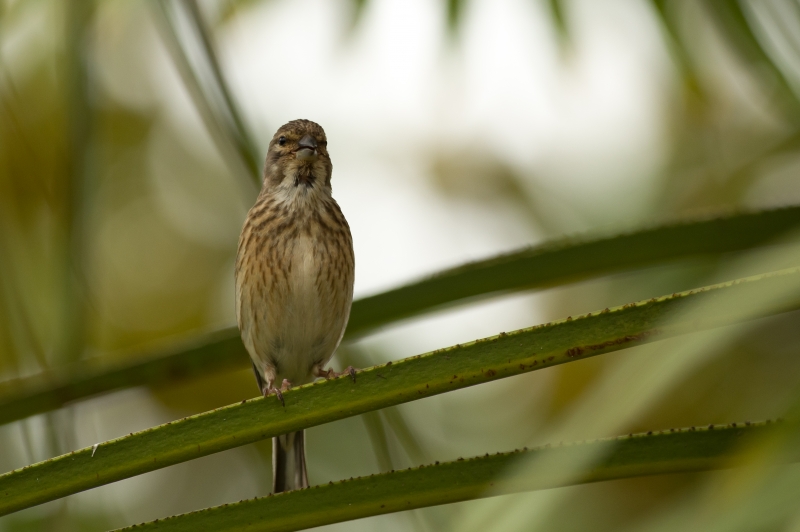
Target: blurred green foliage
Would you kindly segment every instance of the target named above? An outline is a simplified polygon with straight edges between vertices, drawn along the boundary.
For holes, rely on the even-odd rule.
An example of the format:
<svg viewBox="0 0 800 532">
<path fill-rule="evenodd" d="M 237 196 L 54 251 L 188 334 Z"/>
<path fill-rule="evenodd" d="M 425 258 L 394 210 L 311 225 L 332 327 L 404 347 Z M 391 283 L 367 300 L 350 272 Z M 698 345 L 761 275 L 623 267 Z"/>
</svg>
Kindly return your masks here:
<svg viewBox="0 0 800 532">
<path fill-rule="evenodd" d="M 57 371 L 64 363 L 100 356 L 110 361 L 129 361 L 130 354 L 232 323 L 231 267 L 240 225 L 253 194 L 253 167 L 264 147 L 260 118 L 247 115 L 215 42 L 231 35 L 239 22 L 281 2 L 241 1 L 108 2 L 3 0 L 0 4 L 0 378 L 6 380 Z M 362 420 L 348 420 L 312 429 L 308 447 L 312 482 L 325 482 L 397 467 L 548 442 L 550 438 L 582 439 L 682 426 L 790 416 L 798 401 L 800 371 L 798 315 L 788 315 L 732 329 L 707 349 L 707 363 L 675 373 L 663 387 L 634 396 L 642 409 L 628 412 L 613 376 L 632 370 L 647 349 L 638 348 L 391 409 Z M 629 5 L 647 8 L 656 37 L 674 62 L 657 105 L 664 109 L 663 156 L 641 216 L 622 221 L 627 227 L 739 207 L 767 207 L 800 201 L 798 107 L 800 10 L 792 0 L 640 1 Z M 625 480 L 380 517 L 345 526 L 405 530 L 535 529 L 650 530 L 796 530 L 800 522 L 795 503 L 800 487 L 796 467 L 779 468 L 771 464 L 791 443 L 798 427 L 787 422 L 786 438 L 766 441 L 738 471 Z M 0 530 L 101 530 L 267 493 L 269 473 L 268 446 L 259 443 L 2 518 Z M 257 393 L 249 370 L 222 373 L 196 381 L 103 396 L 0 428 L 0 470 L 5 471 L 182 416 L 248 398 Z M 415 154 L 443 204 L 496 213 L 516 212 L 531 231 L 551 238 L 571 231 L 581 192 L 570 198 L 548 187 L 548 175 L 526 172 L 489 148 L 442 141 Z M 728 279 L 732 263 L 746 270 L 749 253 L 720 259 L 686 261 L 553 289 L 527 306 L 523 318 L 531 324 Z M 581 36 L 592 24 L 581 1 L 534 1 L 564 45 L 559 59 L 567 72 L 581 52 Z M 452 61 L 473 35 L 466 30 L 477 2 L 441 1 L 442 32 L 452 31 Z M 365 32 L 377 2 L 341 2 L 334 7 L 346 15 L 342 31 Z M 350 348 L 367 366 L 398 355 L 395 336 Z M 593 225 L 621 222 L 611 213 L 579 212 Z M 593 425 L 578 415 L 585 410 L 604 420 Z M 189 104 L 195 111 L 180 114 L 174 108 Z M 619 160 L 620 172 L 635 162 Z"/>
</svg>

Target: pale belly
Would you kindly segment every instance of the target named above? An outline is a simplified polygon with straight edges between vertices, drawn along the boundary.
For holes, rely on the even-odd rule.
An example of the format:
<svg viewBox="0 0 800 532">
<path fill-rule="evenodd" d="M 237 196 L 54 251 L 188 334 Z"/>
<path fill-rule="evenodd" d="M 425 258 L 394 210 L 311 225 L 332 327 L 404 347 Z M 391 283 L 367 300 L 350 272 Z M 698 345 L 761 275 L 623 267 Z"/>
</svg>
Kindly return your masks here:
<svg viewBox="0 0 800 532">
<path fill-rule="evenodd" d="M 338 345 L 348 318 L 352 294 L 352 276 L 335 270 L 334 266 L 309 238 L 297 238 L 282 262 L 283 268 L 263 278 L 264 283 L 251 283 L 252 279 L 243 279 L 247 285 L 259 287 L 241 298 L 240 319 L 243 326 L 243 338 L 256 366 L 263 376 L 268 369 L 274 369 L 278 385 L 285 378 L 295 385 L 311 382 L 314 364 L 327 364 Z M 256 275 L 255 270 L 248 275 Z"/>
</svg>

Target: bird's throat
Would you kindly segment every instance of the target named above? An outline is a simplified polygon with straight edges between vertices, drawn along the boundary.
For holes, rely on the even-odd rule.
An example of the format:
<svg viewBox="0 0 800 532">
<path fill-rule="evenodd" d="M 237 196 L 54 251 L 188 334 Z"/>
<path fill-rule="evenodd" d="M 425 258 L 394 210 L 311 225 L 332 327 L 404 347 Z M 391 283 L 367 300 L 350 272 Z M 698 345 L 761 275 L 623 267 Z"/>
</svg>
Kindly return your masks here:
<svg viewBox="0 0 800 532">
<path fill-rule="evenodd" d="M 311 169 L 302 168 L 297 171 L 294 180 L 294 187 L 302 186 L 309 187 L 313 187 L 316 179 Z"/>
</svg>

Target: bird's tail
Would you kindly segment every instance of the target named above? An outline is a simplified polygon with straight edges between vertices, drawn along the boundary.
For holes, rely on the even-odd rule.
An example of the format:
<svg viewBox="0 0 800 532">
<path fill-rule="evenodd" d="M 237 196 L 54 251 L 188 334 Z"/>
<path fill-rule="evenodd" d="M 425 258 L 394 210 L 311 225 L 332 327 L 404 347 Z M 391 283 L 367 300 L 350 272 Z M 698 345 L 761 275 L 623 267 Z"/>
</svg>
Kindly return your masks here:
<svg viewBox="0 0 800 532">
<path fill-rule="evenodd" d="M 304 430 L 273 437 L 273 493 L 293 490 L 308 487 L 308 483 L 305 456 Z"/>
</svg>

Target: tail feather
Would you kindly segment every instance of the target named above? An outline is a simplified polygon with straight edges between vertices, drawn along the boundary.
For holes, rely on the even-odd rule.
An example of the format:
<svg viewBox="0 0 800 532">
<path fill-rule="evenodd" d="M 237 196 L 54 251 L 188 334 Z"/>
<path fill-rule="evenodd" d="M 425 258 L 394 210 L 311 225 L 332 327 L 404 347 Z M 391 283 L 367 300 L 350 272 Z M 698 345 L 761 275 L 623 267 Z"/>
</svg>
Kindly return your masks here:
<svg viewBox="0 0 800 532">
<path fill-rule="evenodd" d="M 305 457 L 304 431 L 290 433 L 273 438 L 273 493 L 300 489 L 308 487 L 308 482 Z"/>
</svg>

